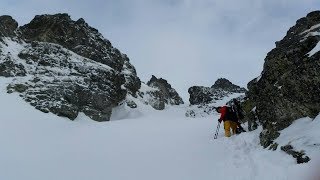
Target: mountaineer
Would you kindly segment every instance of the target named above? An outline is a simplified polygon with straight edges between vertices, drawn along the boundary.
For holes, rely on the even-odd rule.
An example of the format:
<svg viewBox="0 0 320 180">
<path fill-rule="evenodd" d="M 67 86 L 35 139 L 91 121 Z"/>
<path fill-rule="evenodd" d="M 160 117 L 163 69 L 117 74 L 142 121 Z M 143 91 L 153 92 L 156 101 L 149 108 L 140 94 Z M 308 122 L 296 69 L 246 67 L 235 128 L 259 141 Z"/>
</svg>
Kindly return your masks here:
<svg viewBox="0 0 320 180">
<path fill-rule="evenodd" d="M 237 114 L 231 107 L 225 106 L 221 106 L 223 107 L 217 107 L 216 110 L 219 113 L 221 113 L 221 115 L 219 119 L 218 120 L 220 124 L 223 120 L 224 122 L 225 136 L 227 137 L 231 137 L 231 131 L 233 135 L 236 134 L 237 134 L 237 127 L 239 126 L 240 131 L 242 131 L 243 133 L 244 129 L 241 126 L 239 122 L 239 119 Z"/>
</svg>

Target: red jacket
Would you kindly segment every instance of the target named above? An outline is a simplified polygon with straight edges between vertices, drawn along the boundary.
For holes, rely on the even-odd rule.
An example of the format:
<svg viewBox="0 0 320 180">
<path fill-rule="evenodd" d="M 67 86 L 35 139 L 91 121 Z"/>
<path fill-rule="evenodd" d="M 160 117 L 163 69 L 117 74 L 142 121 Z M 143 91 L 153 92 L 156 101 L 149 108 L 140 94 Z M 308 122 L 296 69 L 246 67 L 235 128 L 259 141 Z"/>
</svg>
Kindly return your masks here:
<svg viewBox="0 0 320 180">
<path fill-rule="evenodd" d="M 227 108 L 227 106 L 223 106 L 222 108 L 221 106 L 220 112 L 221 114 L 220 119 L 224 121 L 226 120 Z"/>
<path fill-rule="evenodd" d="M 224 106 L 222 108 L 221 106 L 220 112 L 221 114 L 220 119 L 224 121 L 229 120 L 227 121 L 231 121 L 238 122 L 238 118 L 235 112 L 232 111 L 230 107 Z"/>
</svg>

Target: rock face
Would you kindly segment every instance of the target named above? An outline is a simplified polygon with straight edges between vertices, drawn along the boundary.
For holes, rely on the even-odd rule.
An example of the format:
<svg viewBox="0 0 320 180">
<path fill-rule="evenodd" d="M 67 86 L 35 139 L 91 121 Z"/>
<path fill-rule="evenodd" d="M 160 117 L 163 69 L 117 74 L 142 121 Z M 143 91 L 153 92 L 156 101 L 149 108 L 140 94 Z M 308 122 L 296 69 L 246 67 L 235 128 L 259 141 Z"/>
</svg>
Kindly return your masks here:
<svg viewBox="0 0 320 180">
<path fill-rule="evenodd" d="M 110 41 L 104 38 L 96 29 L 91 27 L 81 18 L 77 21 L 73 21 L 68 14 L 57 14 L 55 15 L 41 15 L 37 16 L 29 23 L 19 28 L 22 38 L 27 41 L 36 41 L 53 43 L 58 44 L 78 54 L 79 55 L 95 61 L 109 66 L 116 71 L 124 73 L 126 80 L 125 85 L 132 94 L 135 94 L 140 87 L 140 80 L 137 76 L 135 68 L 129 63 L 129 58 L 111 45 Z"/>
<path fill-rule="evenodd" d="M 211 88 L 216 89 L 222 89 L 222 90 L 231 92 L 236 93 L 241 93 L 246 92 L 246 89 L 245 88 L 241 88 L 240 86 L 235 85 L 227 79 L 223 78 L 221 78 L 217 80 L 213 86 L 211 86 Z"/>
<path fill-rule="evenodd" d="M 177 105 L 184 104 L 183 100 L 182 99 L 176 91 L 167 81 L 167 80 L 160 78 L 159 79 L 154 76 L 148 81 L 143 90 L 139 92 L 140 97 L 144 103 L 149 104 L 155 109 L 158 110 L 162 110 L 164 109 L 166 105 Z"/>
<path fill-rule="evenodd" d="M 15 35 L 15 32 L 13 32 L 17 29 L 18 25 L 18 24 L 11 16 L 5 15 L 4 16 L 0 16 L 0 37 L 10 37 Z"/>
<path fill-rule="evenodd" d="M 189 100 L 191 105 L 207 104 L 210 103 L 214 102 L 230 94 L 235 93 L 245 93 L 246 89 L 233 84 L 228 80 L 223 78 L 221 78 L 216 81 L 214 85 L 210 87 L 196 86 L 191 87 L 188 91 L 190 95 L 190 96 Z"/>
<path fill-rule="evenodd" d="M 190 95 L 189 101 L 190 103 L 190 109 L 187 110 L 186 115 L 187 117 L 191 117 L 204 116 L 211 114 L 215 111 L 214 107 L 216 102 L 223 99 L 225 97 L 231 95 L 235 93 L 242 93 L 244 94 L 247 90 L 236 85 L 235 85 L 228 80 L 223 78 L 220 78 L 215 82 L 213 86 L 209 87 L 197 86 L 190 87 L 188 91 Z"/>
<path fill-rule="evenodd" d="M 263 71 L 260 77 L 253 80 L 248 84 L 248 97 L 256 105 L 256 112 L 259 119 L 263 126 L 263 131 L 260 136 L 261 143 L 265 148 L 274 142 L 272 141 L 280 135 L 279 131 L 289 126 L 295 120 L 302 117 L 315 117 L 320 111 L 320 51 L 320 11 L 315 11 L 302 18 L 297 21 L 295 26 L 291 27 L 284 38 L 280 41 L 276 42 L 276 48 L 269 52 L 266 57 Z"/>
<path fill-rule="evenodd" d="M 0 76 L 11 77 L 16 77 L 13 81 L 7 88 L 9 93 L 18 92 L 22 98 L 38 109 L 44 112 L 51 112 L 60 116 L 64 116 L 74 120 L 77 116 L 81 111 L 94 120 L 99 121 L 107 121 L 110 119 L 112 108 L 125 100 L 128 93 L 136 97 L 137 93 L 141 86 L 140 80 L 137 76 L 134 66 L 130 64 L 128 57 L 112 46 L 110 42 L 103 37 L 97 30 L 91 27 L 82 19 L 75 21 L 71 20 L 70 16 L 66 14 L 58 14 L 54 15 L 46 15 L 36 16 L 30 23 L 18 28 L 16 23 L 11 17 L 5 16 L 0 16 L 0 28 L 1 32 L 0 39 Z"/>
<path fill-rule="evenodd" d="M 179 95 L 174 88 L 172 88 L 170 84 L 166 81 L 168 80 L 162 79 L 163 78 L 158 79 L 154 76 L 152 76 L 152 77 L 148 83 L 146 84 L 149 86 L 154 88 L 158 88 L 162 94 L 165 104 L 176 105 L 184 104 L 183 100 L 182 99 Z"/>
</svg>

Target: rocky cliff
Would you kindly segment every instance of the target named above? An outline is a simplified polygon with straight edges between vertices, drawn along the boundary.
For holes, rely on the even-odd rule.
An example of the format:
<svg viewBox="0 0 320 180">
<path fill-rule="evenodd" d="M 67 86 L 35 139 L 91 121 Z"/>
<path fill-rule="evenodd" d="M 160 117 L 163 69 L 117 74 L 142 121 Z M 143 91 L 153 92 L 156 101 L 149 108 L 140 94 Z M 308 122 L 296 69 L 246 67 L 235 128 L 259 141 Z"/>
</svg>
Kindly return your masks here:
<svg viewBox="0 0 320 180">
<path fill-rule="evenodd" d="M 15 30 L 17 29 L 18 25 L 18 23 L 10 16 L 6 15 L 4 16 L 0 16 L 0 37 L 8 37 L 15 36 Z"/>
<path fill-rule="evenodd" d="M 246 89 L 233 84 L 228 80 L 224 78 L 220 78 L 210 87 L 196 86 L 190 87 L 188 91 L 190 95 L 190 96 L 189 100 L 191 105 L 206 104 L 214 102 L 223 98 L 224 97 L 233 93 L 245 93 Z"/>
<path fill-rule="evenodd" d="M 294 26 L 290 28 L 285 37 L 280 41 L 276 42 L 276 47 L 268 53 L 265 59 L 264 67 L 261 76 L 251 81 L 248 85 L 248 96 L 253 105 L 254 104 L 259 121 L 262 123 L 264 129 L 260 136 L 261 143 L 265 148 L 274 143 L 274 139 L 280 135 L 279 131 L 289 126 L 295 120 L 302 117 L 315 117 L 320 111 L 320 52 L 320 11 L 310 12 L 306 17 L 304 17 L 298 20 Z"/>
<path fill-rule="evenodd" d="M 125 101 L 130 108 L 137 108 L 136 100 L 140 100 L 158 110 L 164 109 L 165 105 L 177 105 L 183 103 L 182 99 L 166 80 L 153 77 L 149 82 L 141 87 L 141 82 L 134 67 L 130 62 L 128 57 L 117 49 L 94 28 L 90 26 L 81 18 L 76 21 L 72 20 L 68 14 L 56 14 L 54 15 L 41 15 L 35 16 L 31 22 L 23 26 L 19 27 L 17 22 L 10 16 L 0 16 L 0 76 L 11 78 L 12 82 L 7 87 L 7 92 L 12 93 L 17 92 L 24 100 L 28 102 L 37 109 L 45 113 L 51 112 L 59 116 L 67 117 L 72 120 L 76 118 L 81 111 L 94 120 L 99 121 L 106 121 L 110 120 L 112 109 Z"/>
<path fill-rule="evenodd" d="M 240 86 L 235 85 L 228 80 L 224 78 L 220 78 L 210 87 L 196 86 L 190 87 L 188 91 L 190 95 L 189 101 L 190 103 L 190 107 L 186 114 L 187 117 L 205 116 L 214 112 L 214 108 L 219 100 L 221 100 L 226 97 L 231 96 L 234 94 L 238 94 L 240 97 L 240 94 L 244 94 L 247 90 L 245 88 L 241 88 Z"/>
<path fill-rule="evenodd" d="M 103 37 L 97 30 L 91 27 L 82 19 L 74 21 L 66 14 L 58 14 L 54 15 L 45 15 L 37 16 L 28 24 L 18 28 L 18 23 L 9 16 L 0 16 L 1 41 L 0 48 L 0 75 L 7 77 L 15 77 L 12 82 L 7 88 L 9 93 L 15 92 L 19 92 L 20 96 L 36 108 L 44 112 L 49 112 L 72 119 L 76 118 L 79 112 L 83 112 L 92 119 L 98 121 L 105 121 L 109 120 L 113 108 L 126 98 L 127 93 L 135 95 L 139 88 L 141 83 L 136 73 L 135 68 L 131 65 L 127 56 L 112 46 L 110 42 Z"/>
<path fill-rule="evenodd" d="M 142 88 L 139 90 L 138 97 L 143 103 L 151 105 L 154 109 L 158 110 L 162 110 L 165 109 L 166 105 L 179 105 L 184 104 L 183 100 L 182 99 L 176 91 L 167 81 L 167 80 L 160 78 L 159 79 L 154 76 L 152 76 L 152 78 L 146 83 L 148 84 L 142 84 Z"/>
</svg>

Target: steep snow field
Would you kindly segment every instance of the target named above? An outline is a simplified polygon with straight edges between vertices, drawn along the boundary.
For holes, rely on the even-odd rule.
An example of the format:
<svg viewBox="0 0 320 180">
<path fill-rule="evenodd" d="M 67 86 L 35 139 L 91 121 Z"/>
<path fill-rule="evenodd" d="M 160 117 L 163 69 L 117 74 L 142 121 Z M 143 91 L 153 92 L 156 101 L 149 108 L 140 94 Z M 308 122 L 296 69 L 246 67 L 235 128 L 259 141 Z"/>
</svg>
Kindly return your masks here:
<svg viewBox="0 0 320 180">
<path fill-rule="evenodd" d="M 6 89 L 9 79 L 0 78 L 0 107 L 1 111 L 0 120 L 0 180 L 142 180 L 256 180 L 283 180 L 320 179 L 315 176 L 320 165 L 317 160 L 320 149 L 320 117 L 313 121 L 307 118 L 301 119 L 285 130 L 278 140 L 281 144 L 290 141 L 300 147 L 307 147 L 306 151 L 312 159 L 310 163 L 297 165 L 292 157 L 279 150 L 274 152 L 266 150 L 258 145 L 260 129 L 256 131 L 245 133 L 229 138 L 223 137 L 223 127 L 217 140 L 212 140 L 216 128 L 218 115 L 202 118 L 186 118 L 184 114 L 186 110 L 186 106 L 170 107 L 163 111 L 156 111 L 139 103 L 139 109 L 131 110 L 123 106 L 116 109 L 111 122 L 98 123 L 91 120 L 81 114 L 74 122 L 65 118 L 57 117 L 52 114 L 45 114 L 33 108 L 15 94 L 7 94 Z"/>
</svg>

